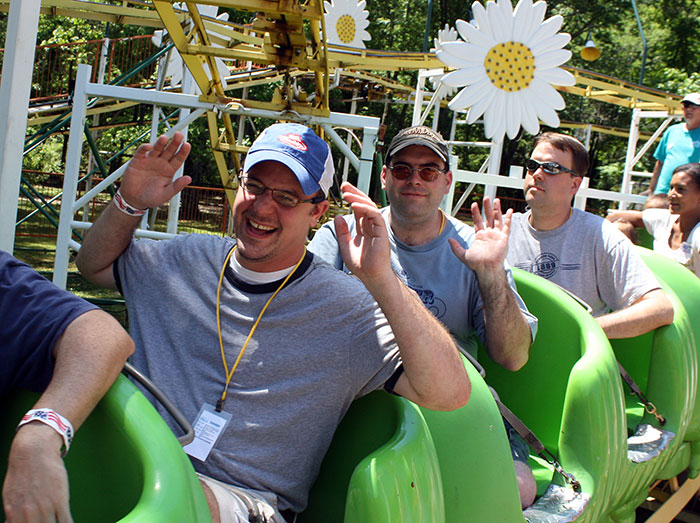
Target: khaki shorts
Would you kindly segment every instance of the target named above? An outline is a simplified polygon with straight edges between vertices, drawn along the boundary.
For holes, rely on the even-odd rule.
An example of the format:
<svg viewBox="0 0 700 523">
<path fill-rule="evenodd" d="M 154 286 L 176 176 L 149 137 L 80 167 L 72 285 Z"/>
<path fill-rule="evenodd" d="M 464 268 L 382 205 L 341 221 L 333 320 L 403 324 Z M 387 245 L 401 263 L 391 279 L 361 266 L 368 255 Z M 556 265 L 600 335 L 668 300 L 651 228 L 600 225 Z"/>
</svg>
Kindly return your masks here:
<svg viewBox="0 0 700 523">
<path fill-rule="evenodd" d="M 221 523 L 247 523 L 257 516 L 258 523 L 286 523 L 285 519 L 280 513 L 277 507 L 277 496 L 272 493 L 239 487 L 224 483 L 199 473 L 198 478 L 211 489 L 217 501 L 219 508 L 219 515 Z"/>
</svg>

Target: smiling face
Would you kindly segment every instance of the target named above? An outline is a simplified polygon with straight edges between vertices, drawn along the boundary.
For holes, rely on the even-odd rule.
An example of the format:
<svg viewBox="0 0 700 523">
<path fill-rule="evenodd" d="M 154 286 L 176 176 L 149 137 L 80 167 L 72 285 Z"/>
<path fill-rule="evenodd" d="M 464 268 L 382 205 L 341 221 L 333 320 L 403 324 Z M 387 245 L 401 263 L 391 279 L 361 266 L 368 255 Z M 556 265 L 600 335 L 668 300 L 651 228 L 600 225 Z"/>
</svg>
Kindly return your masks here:
<svg viewBox="0 0 700 523">
<path fill-rule="evenodd" d="M 544 210 L 568 209 L 571 204 L 572 198 L 580 187 L 581 177 L 565 172 L 557 174 L 547 174 L 539 167 L 535 172 L 526 172 L 524 187 L 525 200 L 533 211 Z M 539 162 L 555 162 L 569 169 L 573 169 L 573 156 L 571 152 L 555 148 L 550 142 L 540 142 L 532 153 L 531 158 Z"/>
<path fill-rule="evenodd" d="M 237 260 L 246 268 L 260 272 L 270 272 L 284 269 L 296 264 L 302 256 L 309 228 L 314 225 L 327 209 L 329 205 L 327 200 L 317 204 L 301 203 L 292 208 L 281 205 L 273 200 L 271 191 L 267 190 L 261 195 L 250 194 L 239 187 L 233 206 L 234 228 L 238 246 L 236 252 Z M 304 194 L 296 177 L 288 167 L 276 161 L 264 161 L 254 165 L 246 174 L 271 189 L 279 189 L 296 195 L 301 199 L 307 199 L 311 196 Z"/>
<path fill-rule="evenodd" d="M 683 171 L 679 171 L 673 174 L 668 195 L 669 201 L 669 207 L 672 214 L 700 214 L 700 188 L 695 182 L 689 174 Z"/>
<path fill-rule="evenodd" d="M 441 172 L 435 180 L 429 182 L 422 179 L 417 171 L 413 171 L 408 178 L 401 180 L 395 178 L 388 167 L 384 166 L 381 174 L 382 188 L 386 190 L 391 207 L 392 216 L 413 223 L 419 223 L 433 218 L 444 195 L 448 192 L 452 182 L 452 172 Z M 395 153 L 389 162 L 393 166 L 402 164 L 414 169 L 426 167 L 433 167 L 443 171 L 446 167 L 445 162 L 433 151 L 427 147 L 420 145 L 411 145 Z"/>
</svg>

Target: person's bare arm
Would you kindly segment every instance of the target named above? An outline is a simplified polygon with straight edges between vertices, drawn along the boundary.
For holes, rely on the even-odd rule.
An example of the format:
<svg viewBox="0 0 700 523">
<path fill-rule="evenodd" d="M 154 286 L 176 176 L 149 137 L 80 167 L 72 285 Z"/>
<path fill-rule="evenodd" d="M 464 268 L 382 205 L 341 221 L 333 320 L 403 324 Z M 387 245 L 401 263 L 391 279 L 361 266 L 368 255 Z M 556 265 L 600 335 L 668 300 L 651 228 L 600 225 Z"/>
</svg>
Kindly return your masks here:
<svg viewBox="0 0 700 523">
<path fill-rule="evenodd" d="M 173 181 L 173 176 L 185 160 L 190 150 L 190 143 L 184 142 L 182 133 L 175 133 L 171 141 L 165 136 L 160 136 L 154 145 L 144 144 L 139 147 L 129 163 L 121 182 L 120 191 L 123 198 L 129 205 L 138 209 L 144 209 L 156 207 L 166 202 L 191 182 L 190 176 L 183 176 Z M 122 213 L 112 201 L 105 209 L 87 234 L 76 259 L 76 265 L 86 279 L 101 286 L 114 288 L 116 284 L 112 270 L 112 264 L 128 246 L 141 218 Z"/>
<path fill-rule="evenodd" d="M 134 350 L 133 342 L 117 321 L 104 311 L 92 310 L 81 315 L 71 322 L 54 346 L 55 364 L 53 376 L 50 383 L 33 408 L 50 408 L 69 420 L 76 431 L 117 377 L 127 358 Z M 2 493 L 5 514 L 8 522 L 50 521 L 71 522 L 68 494 L 68 479 L 60 452 L 63 442 L 62 437 L 52 428 L 40 422 L 31 422 L 20 427 L 12 442 L 8 459 L 8 466 Z"/>
<path fill-rule="evenodd" d="M 670 324 L 673 320 L 673 305 L 661 289 L 656 289 L 647 293 L 634 303 L 626 308 L 595 318 L 609 339 L 634 337 L 648 332 L 662 326 Z"/>
<path fill-rule="evenodd" d="M 606 216 L 606 220 L 613 222 L 620 220 L 625 220 L 635 227 L 644 227 L 641 211 L 627 210 L 622 211 L 615 211 L 611 213 Z"/>
<path fill-rule="evenodd" d="M 336 217 L 335 224 L 338 241 L 344 262 L 353 273 L 360 278 L 378 303 L 392 328 L 402 357 L 404 371 L 394 387 L 396 393 L 422 406 L 436 410 L 450 410 L 461 407 L 468 401 L 471 385 L 454 340 L 445 328 L 420 301 L 417 296 L 400 281 L 391 268 L 388 234 L 384 220 L 376 206 L 366 195 L 347 182 L 342 187 L 344 199 L 351 203 L 356 219 L 356 235 L 352 239 L 346 222 L 340 217 Z"/>
<path fill-rule="evenodd" d="M 483 199 L 485 222 L 476 203 L 472 204 L 472 212 L 476 233 L 474 241 L 468 249 L 464 249 L 455 239 L 450 239 L 450 244 L 455 255 L 476 273 L 484 306 L 485 336 L 485 347 L 492 359 L 509 370 L 518 370 L 527 362 L 532 339 L 530 328 L 508 283 L 504 264 L 507 250 L 512 210 L 503 215 L 500 206 L 500 201 L 496 199 L 492 208 L 488 197 Z"/>
</svg>

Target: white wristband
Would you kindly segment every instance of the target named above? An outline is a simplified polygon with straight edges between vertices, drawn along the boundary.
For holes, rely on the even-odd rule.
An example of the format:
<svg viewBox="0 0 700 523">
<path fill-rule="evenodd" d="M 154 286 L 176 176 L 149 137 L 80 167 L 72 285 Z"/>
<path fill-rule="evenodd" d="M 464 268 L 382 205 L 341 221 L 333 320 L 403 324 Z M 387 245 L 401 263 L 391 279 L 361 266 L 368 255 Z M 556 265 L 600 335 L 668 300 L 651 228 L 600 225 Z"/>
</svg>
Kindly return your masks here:
<svg viewBox="0 0 700 523">
<path fill-rule="evenodd" d="M 17 430 L 24 425 L 33 421 L 39 421 L 51 427 L 59 433 L 63 439 L 65 448 L 61 453 L 61 458 L 66 455 L 70 447 L 74 434 L 74 430 L 70 421 L 65 418 L 55 411 L 47 408 L 41 408 L 28 411 L 17 426 Z"/>
<path fill-rule="evenodd" d="M 114 196 L 114 202 L 117 208 L 126 214 L 132 216 L 141 216 L 146 215 L 147 209 L 138 209 L 128 204 L 123 198 L 119 188 Z"/>
</svg>

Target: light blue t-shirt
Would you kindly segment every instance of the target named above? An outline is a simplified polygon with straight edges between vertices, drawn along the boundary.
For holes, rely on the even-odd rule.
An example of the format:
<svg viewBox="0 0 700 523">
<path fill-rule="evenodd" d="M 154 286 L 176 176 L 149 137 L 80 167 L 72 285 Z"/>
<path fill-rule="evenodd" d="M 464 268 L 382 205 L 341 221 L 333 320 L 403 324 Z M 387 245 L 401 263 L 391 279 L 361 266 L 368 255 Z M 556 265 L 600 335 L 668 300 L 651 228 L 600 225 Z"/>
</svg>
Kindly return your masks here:
<svg viewBox="0 0 700 523">
<path fill-rule="evenodd" d="M 687 131 L 685 123 L 670 126 L 663 135 L 661 140 L 654 153 L 654 158 L 663 163 L 655 191 L 655 193 L 668 193 L 673 171 L 678 166 L 693 162 L 700 162 L 700 127 L 690 131 Z"/>
<path fill-rule="evenodd" d="M 381 210 L 387 226 L 391 247 L 391 261 L 393 270 L 407 286 L 416 292 L 426 307 L 444 324 L 457 339 L 461 348 L 476 357 L 475 333 L 483 344 L 485 337 L 485 328 L 482 299 L 476 274 L 455 256 L 448 242 L 448 238 L 455 238 L 467 249 L 474 240 L 473 228 L 448 215 L 442 233 L 429 243 L 418 246 L 408 246 L 396 238 L 389 224 L 389 206 Z M 328 222 L 317 231 L 307 249 L 336 268 L 349 272 L 341 257 L 333 222 Z M 511 271 L 506 267 L 508 282 L 529 325 L 533 340 L 536 333 L 537 319 L 530 314 L 517 292 Z M 355 234 L 355 222 L 353 214 L 344 217 L 349 226 L 351 234 Z"/>
</svg>

